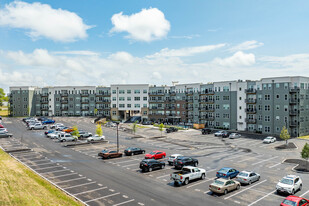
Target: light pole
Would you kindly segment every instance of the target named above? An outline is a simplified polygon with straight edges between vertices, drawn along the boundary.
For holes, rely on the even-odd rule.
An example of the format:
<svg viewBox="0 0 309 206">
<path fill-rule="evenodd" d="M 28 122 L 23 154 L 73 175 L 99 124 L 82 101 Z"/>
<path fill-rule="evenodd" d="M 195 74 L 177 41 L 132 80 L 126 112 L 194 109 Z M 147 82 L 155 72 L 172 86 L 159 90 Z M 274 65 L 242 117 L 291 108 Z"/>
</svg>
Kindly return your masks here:
<svg viewBox="0 0 309 206">
<path fill-rule="evenodd" d="M 116 122 L 117 128 L 117 154 L 119 151 L 119 137 L 118 132 L 119 122 Z"/>
</svg>

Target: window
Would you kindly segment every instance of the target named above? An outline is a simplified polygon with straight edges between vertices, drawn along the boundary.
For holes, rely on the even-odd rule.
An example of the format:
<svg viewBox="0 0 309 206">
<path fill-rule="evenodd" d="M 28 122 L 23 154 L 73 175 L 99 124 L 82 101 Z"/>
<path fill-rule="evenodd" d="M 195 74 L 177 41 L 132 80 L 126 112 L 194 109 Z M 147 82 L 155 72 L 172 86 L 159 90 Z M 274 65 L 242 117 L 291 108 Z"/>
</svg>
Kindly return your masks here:
<svg viewBox="0 0 309 206">
<path fill-rule="evenodd" d="M 131 104 L 127 104 L 127 108 L 131 108 Z"/>
<path fill-rule="evenodd" d="M 288 105 L 284 105 L 284 111 L 288 111 Z"/>
<path fill-rule="evenodd" d="M 144 89 L 143 92 L 145 94 L 147 94 L 147 89 Z"/>
<path fill-rule="evenodd" d="M 147 115 L 147 111 L 145 111 L 144 110 L 143 115 Z"/>
<path fill-rule="evenodd" d="M 266 100 L 270 100 L 270 95 L 264 95 L 264 99 Z"/>
<path fill-rule="evenodd" d="M 279 110 L 280 109 L 280 105 L 276 105 L 276 110 Z"/>
<path fill-rule="evenodd" d="M 131 94 L 131 90 L 127 90 L 127 94 Z"/>
<path fill-rule="evenodd" d="M 125 106 L 125 104 L 119 104 L 119 108 L 124 108 Z"/>
<path fill-rule="evenodd" d="M 278 95 L 276 95 L 276 98 L 279 99 L 281 97 Z"/>
<path fill-rule="evenodd" d="M 265 111 L 270 111 L 270 105 L 265 105 Z"/>
<path fill-rule="evenodd" d="M 288 89 L 288 83 L 284 83 L 284 89 Z"/>
<path fill-rule="evenodd" d="M 125 94 L 125 90 L 119 90 L 119 94 Z"/>
<path fill-rule="evenodd" d="M 216 96 L 216 98 L 215 96 L 216 100 L 220 100 L 220 96 Z"/>
<path fill-rule="evenodd" d="M 261 111 L 262 109 L 262 105 L 258 105 L 258 110 Z"/>
<path fill-rule="evenodd" d="M 243 90 L 241 89 L 243 88 L 239 87 L 239 91 Z"/>
<path fill-rule="evenodd" d="M 131 97 L 127 97 L 127 101 L 131 101 Z"/>
<path fill-rule="evenodd" d="M 229 104 L 223 104 L 223 109 L 228 110 L 230 108 Z"/>
<path fill-rule="evenodd" d="M 269 126 L 265 126 L 264 131 L 266 132 L 270 132 L 270 127 Z"/>
<path fill-rule="evenodd" d="M 285 95 L 285 100 L 288 100 L 288 95 Z"/>
<path fill-rule="evenodd" d="M 262 95 L 260 93 L 258 96 L 258 100 L 262 100 Z"/>
<path fill-rule="evenodd" d="M 116 115 L 117 114 L 115 110 L 114 112 L 113 110 L 112 115 Z"/>
<path fill-rule="evenodd" d="M 135 102 L 136 101 L 140 101 L 140 97 L 134 97 Z"/>
<path fill-rule="evenodd" d="M 220 105 L 216 105 L 216 109 L 220 109 Z"/>
<path fill-rule="evenodd" d="M 223 100 L 229 100 L 229 96 L 223 96 Z"/>
<path fill-rule="evenodd" d="M 115 101 L 116 101 L 116 97 L 113 97 L 112 100 Z"/>
<path fill-rule="evenodd" d="M 119 97 L 119 101 L 125 101 L 125 97 Z"/>
<path fill-rule="evenodd" d="M 134 90 L 134 94 L 140 94 L 140 90 Z"/>
<path fill-rule="evenodd" d="M 215 115 L 216 118 L 220 118 L 220 113 L 216 113 L 216 117 Z"/>
<path fill-rule="evenodd" d="M 112 90 L 112 93 L 115 94 L 116 94 L 116 90 Z"/>
<path fill-rule="evenodd" d="M 140 108 L 140 104 L 134 104 L 134 108 Z"/>
<path fill-rule="evenodd" d="M 268 89 L 269 91 L 272 87 L 272 84 L 268 84 Z"/>
<path fill-rule="evenodd" d="M 116 108 L 116 104 L 113 104 L 113 108 Z"/>
<path fill-rule="evenodd" d="M 143 104 L 143 108 L 147 108 L 147 104 Z"/>
<path fill-rule="evenodd" d="M 223 114 L 223 118 L 227 118 L 228 119 L 229 118 L 229 114 Z"/>
<path fill-rule="evenodd" d="M 262 115 L 259 115 L 258 118 L 259 121 L 262 121 Z"/>
<path fill-rule="evenodd" d="M 243 107 L 239 106 L 239 110 L 243 109 L 241 108 Z"/>
<path fill-rule="evenodd" d="M 147 97 L 143 97 L 143 100 L 146 101 L 147 101 Z"/>
<path fill-rule="evenodd" d="M 265 122 L 270 122 L 270 116 L 265 116 L 264 119 Z"/>
<path fill-rule="evenodd" d="M 276 116 L 276 120 L 280 120 L 280 116 Z"/>
</svg>

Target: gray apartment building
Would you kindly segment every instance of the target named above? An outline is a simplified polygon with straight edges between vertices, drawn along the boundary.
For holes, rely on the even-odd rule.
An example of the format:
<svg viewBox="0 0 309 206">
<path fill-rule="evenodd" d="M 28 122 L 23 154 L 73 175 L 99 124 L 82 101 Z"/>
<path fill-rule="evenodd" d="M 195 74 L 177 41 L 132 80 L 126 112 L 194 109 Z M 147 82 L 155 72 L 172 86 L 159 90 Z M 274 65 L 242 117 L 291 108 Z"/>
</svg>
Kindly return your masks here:
<svg viewBox="0 0 309 206">
<path fill-rule="evenodd" d="M 293 77 L 283 77 L 265 78 L 256 81 L 250 80 L 225 81 L 206 83 L 174 84 L 170 86 L 165 85 L 159 86 L 144 84 L 111 85 L 110 87 L 96 86 L 82 86 L 46 87 L 42 88 L 32 87 L 10 87 L 10 116 L 95 116 L 99 115 L 118 120 L 125 120 L 134 115 L 142 116 L 142 120 L 149 120 L 155 122 L 163 122 L 175 124 L 184 124 L 188 125 L 201 124 L 207 127 L 246 131 L 269 134 L 280 134 L 282 127 L 286 126 L 292 136 L 304 135 L 309 133 L 309 77 L 291 76 Z"/>
</svg>

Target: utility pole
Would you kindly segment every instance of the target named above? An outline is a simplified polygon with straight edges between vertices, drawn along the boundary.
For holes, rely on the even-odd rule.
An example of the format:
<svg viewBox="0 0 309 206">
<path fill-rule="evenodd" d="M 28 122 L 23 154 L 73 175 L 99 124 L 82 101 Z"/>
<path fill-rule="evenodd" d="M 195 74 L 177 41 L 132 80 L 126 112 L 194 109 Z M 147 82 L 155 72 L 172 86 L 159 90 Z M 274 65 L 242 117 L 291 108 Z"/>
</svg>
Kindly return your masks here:
<svg viewBox="0 0 309 206">
<path fill-rule="evenodd" d="M 119 122 L 116 123 L 117 127 L 117 154 L 119 151 L 119 137 L 118 132 Z"/>
</svg>

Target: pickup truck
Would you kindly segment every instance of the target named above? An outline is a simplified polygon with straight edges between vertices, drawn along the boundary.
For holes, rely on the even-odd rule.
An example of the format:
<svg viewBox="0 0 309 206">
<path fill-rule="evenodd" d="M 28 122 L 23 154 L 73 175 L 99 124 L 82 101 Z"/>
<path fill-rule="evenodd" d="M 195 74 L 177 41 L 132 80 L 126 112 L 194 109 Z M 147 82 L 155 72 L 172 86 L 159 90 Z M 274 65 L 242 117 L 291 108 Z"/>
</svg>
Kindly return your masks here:
<svg viewBox="0 0 309 206">
<path fill-rule="evenodd" d="M 185 166 L 187 167 L 183 167 L 181 171 L 175 172 L 171 174 L 171 180 L 175 181 L 174 182 L 174 185 L 177 186 L 182 184 L 186 185 L 191 181 L 197 179 L 201 179 L 201 180 L 205 179 L 206 175 L 206 170 L 204 169 L 199 168 L 190 166 Z"/>
<path fill-rule="evenodd" d="M 47 129 L 47 126 L 45 125 L 40 124 L 42 123 L 35 123 L 37 124 L 33 124 L 29 126 L 30 131 L 31 130 L 38 129 Z"/>
</svg>

